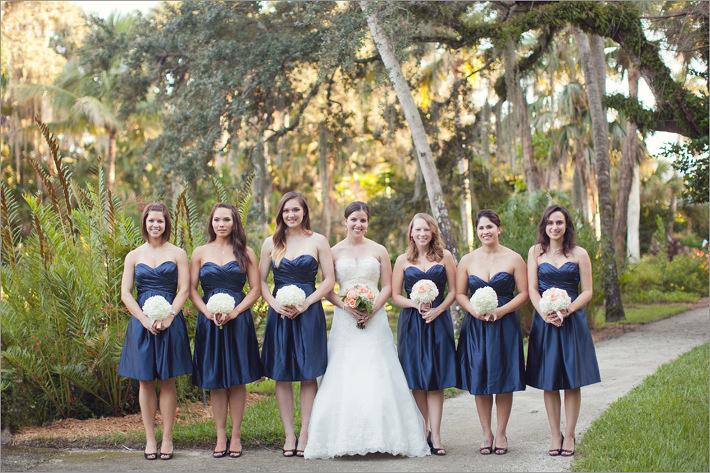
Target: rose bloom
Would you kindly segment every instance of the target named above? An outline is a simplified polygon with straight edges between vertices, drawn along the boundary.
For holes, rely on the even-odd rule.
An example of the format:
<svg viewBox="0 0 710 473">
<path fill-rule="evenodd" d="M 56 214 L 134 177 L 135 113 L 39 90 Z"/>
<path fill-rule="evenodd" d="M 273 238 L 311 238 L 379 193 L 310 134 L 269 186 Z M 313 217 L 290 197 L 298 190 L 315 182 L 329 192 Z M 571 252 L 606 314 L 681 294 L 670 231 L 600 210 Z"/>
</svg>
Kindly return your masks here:
<svg viewBox="0 0 710 473">
<path fill-rule="evenodd" d="M 349 307 L 353 308 L 356 306 L 357 302 L 355 299 L 351 298 L 346 301 L 348 302 L 346 302 Z"/>
</svg>

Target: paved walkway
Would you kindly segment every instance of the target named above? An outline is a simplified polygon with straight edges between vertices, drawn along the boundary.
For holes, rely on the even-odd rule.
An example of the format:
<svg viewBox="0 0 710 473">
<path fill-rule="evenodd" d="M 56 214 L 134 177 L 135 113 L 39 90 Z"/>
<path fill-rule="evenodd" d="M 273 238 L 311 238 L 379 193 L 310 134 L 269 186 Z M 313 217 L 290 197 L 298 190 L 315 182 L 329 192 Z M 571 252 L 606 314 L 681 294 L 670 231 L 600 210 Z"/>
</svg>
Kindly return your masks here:
<svg viewBox="0 0 710 473">
<path fill-rule="evenodd" d="M 38 455 L 38 464 L 22 466 L 14 461 L 15 450 L 2 449 L 2 471 L 201 471 L 357 471 L 569 471 L 571 459 L 546 455 L 551 440 L 541 391 L 529 387 L 526 392 L 516 393 L 508 429 L 509 453 L 502 456 L 477 454 L 482 433 L 478 420 L 473 396 L 463 394 L 445 401 L 442 437 L 448 454 L 444 457 L 402 458 L 379 454 L 361 457 L 326 460 L 309 460 L 281 457 L 281 450 L 247 449 L 241 459 L 212 459 L 209 451 L 177 449 L 174 460 L 145 462 L 141 451 L 123 451 L 69 450 Z M 602 382 L 582 389 L 582 405 L 577 427 L 579 440 L 595 418 L 601 415 L 608 406 L 666 363 L 695 347 L 709 341 L 710 314 L 707 307 L 689 311 L 661 321 L 645 325 L 634 331 L 596 344 Z"/>
</svg>

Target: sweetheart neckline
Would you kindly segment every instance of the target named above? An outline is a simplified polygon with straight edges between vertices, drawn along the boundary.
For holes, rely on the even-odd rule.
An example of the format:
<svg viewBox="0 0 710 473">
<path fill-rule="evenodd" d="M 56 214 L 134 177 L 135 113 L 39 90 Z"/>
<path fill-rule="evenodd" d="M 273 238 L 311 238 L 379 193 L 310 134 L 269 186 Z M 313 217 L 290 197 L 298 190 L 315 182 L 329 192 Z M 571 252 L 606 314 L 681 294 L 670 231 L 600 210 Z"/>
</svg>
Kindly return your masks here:
<svg viewBox="0 0 710 473">
<path fill-rule="evenodd" d="M 220 265 L 217 263 L 210 261 L 205 262 L 202 266 L 204 266 L 208 264 L 212 264 L 220 268 L 222 268 L 228 265 L 228 264 L 237 262 L 237 260 L 232 260 L 222 265 Z"/>
<path fill-rule="evenodd" d="M 146 263 L 140 262 L 135 265 L 136 267 L 139 265 L 143 265 L 149 268 L 154 270 L 167 263 L 172 263 L 176 265 L 177 267 L 177 265 L 174 261 L 170 260 L 167 260 L 163 262 L 154 267 L 151 266 Z"/>
<path fill-rule="evenodd" d="M 414 268 L 425 274 L 435 267 L 439 266 L 445 268 L 444 264 L 438 263 L 434 265 L 433 265 L 428 269 L 427 270 L 423 270 L 413 265 L 408 266 L 402 271 L 405 271 L 410 268 Z"/>
<path fill-rule="evenodd" d="M 292 262 L 298 259 L 299 258 L 306 256 L 308 256 L 317 261 L 315 257 L 313 255 L 307 254 L 301 254 L 303 255 L 299 255 L 292 259 L 290 259 L 284 256 L 282 259 L 282 260 L 286 260 Z"/>
<path fill-rule="evenodd" d="M 538 267 L 544 264 L 546 264 L 554 268 L 559 271 L 562 268 L 566 265 L 569 264 L 574 264 L 578 266 L 578 263 L 571 261 L 567 261 L 559 267 L 557 267 L 553 264 L 548 262 L 543 262 L 538 265 Z"/>
<path fill-rule="evenodd" d="M 380 265 L 380 261 L 375 257 L 371 255 L 367 255 L 361 259 L 357 259 L 346 256 L 342 256 L 335 261 L 335 263 L 344 259 L 348 260 L 353 261 L 358 265 L 363 261 L 367 259 L 368 258 L 370 258 L 374 260 Z"/>
<path fill-rule="evenodd" d="M 469 278 L 474 277 L 479 279 L 487 284 L 489 284 L 491 280 L 492 280 L 499 274 L 507 274 L 511 276 L 515 276 L 514 275 L 506 271 L 499 271 L 491 276 L 488 281 L 484 280 L 480 277 L 476 275 L 469 275 Z"/>
</svg>

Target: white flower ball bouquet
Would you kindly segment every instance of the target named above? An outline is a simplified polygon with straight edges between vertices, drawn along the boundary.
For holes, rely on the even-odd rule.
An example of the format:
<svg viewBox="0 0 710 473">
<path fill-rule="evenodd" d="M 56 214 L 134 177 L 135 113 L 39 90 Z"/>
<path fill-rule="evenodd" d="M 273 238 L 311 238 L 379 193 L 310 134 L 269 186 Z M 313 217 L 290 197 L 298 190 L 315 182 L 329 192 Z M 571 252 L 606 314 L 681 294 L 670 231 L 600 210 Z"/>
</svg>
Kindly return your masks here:
<svg viewBox="0 0 710 473">
<path fill-rule="evenodd" d="M 540 310 L 545 314 L 556 313 L 561 322 L 563 318 L 560 311 L 568 309 L 571 304 L 571 298 L 565 290 L 553 287 L 544 291 L 539 302 Z"/>
<path fill-rule="evenodd" d="M 206 305 L 208 310 L 214 314 L 229 314 L 235 308 L 236 304 L 235 298 L 226 293 L 214 293 L 209 299 Z M 219 320 L 216 320 L 217 324 L 221 330 L 222 328 L 222 323 L 219 323 Z"/>
<path fill-rule="evenodd" d="M 301 305 L 305 301 L 306 295 L 304 291 L 300 288 L 292 284 L 281 287 L 276 293 L 275 298 L 278 303 L 284 306 L 291 306 L 293 307 Z"/>
<path fill-rule="evenodd" d="M 488 286 L 484 286 L 476 290 L 470 299 L 473 308 L 477 314 L 483 315 L 492 313 L 498 306 L 498 296 L 494 289 Z"/>
<path fill-rule="evenodd" d="M 155 321 L 160 321 L 165 319 L 169 316 L 172 309 L 171 303 L 166 300 L 163 296 L 157 295 L 148 298 L 144 303 L 142 310 L 145 315 Z"/>
</svg>

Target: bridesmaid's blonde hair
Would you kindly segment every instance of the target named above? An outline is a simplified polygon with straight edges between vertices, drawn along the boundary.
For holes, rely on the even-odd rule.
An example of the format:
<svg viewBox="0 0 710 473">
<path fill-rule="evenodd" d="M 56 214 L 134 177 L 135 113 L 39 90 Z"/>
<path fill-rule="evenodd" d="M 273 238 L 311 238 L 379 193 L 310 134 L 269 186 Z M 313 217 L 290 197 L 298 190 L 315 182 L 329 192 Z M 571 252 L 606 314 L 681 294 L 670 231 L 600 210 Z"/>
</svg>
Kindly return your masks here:
<svg viewBox="0 0 710 473">
<path fill-rule="evenodd" d="M 406 253 L 407 262 L 416 263 L 419 255 L 417 247 L 412 237 L 413 224 L 416 219 L 421 219 L 425 221 L 431 230 L 432 236 L 428 246 L 426 256 L 429 261 L 440 262 L 443 258 L 444 244 L 439 231 L 436 221 L 431 215 L 424 213 L 416 213 L 410 222 L 408 229 L 408 245 Z"/>
<path fill-rule="evenodd" d="M 304 197 L 300 192 L 290 191 L 283 195 L 278 205 L 276 219 L 276 229 L 273 236 L 273 248 L 271 252 L 271 259 L 277 268 L 285 255 L 287 250 L 286 239 L 286 226 L 282 214 L 286 203 L 291 200 L 296 199 L 302 208 L 304 213 L 301 225 L 302 230 L 308 235 L 311 235 L 313 232 L 310 225 L 309 208 Z"/>
</svg>

